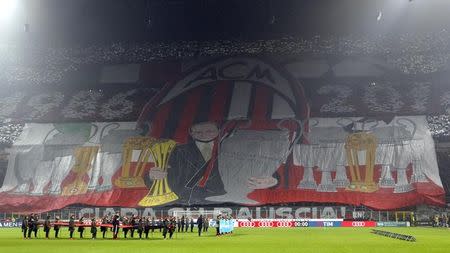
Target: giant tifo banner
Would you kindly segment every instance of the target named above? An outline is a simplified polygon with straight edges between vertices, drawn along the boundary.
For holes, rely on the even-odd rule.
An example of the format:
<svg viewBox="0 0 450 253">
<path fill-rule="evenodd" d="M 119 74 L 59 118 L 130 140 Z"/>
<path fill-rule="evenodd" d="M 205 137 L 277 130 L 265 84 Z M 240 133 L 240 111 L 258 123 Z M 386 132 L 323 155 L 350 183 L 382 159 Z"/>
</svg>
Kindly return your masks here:
<svg viewBox="0 0 450 253">
<path fill-rule="evenodd" d="M 137 122 L 98 122 L 45 124 L 27 123 L 22 133 L 9 150 L 9 163 L 3 186 L 0 190 L 0 210 L 17 211 L 39 211 L 56 209 L 73 204 L 84 204 L 96 206 L 151 207 L 176 205 L 183 206 L 221 205 L 228 203 L 252 206 L 283 203 L 309 202 L 339 203 L 366 206 L 377 209 L 391 209 L 423 203 L 439 205 L 444 204 L 444 193 L 439 175 L 434 146 L 425 116 L 397 116 L 387 119 L 356 117 L 309 118 L 309 103 L 302 86 L 283 69 L 267 61 L 253 57 L 234 57 L 209 62 L 190 70 L 179 80 L 167 85 L 147 103 Z"/>
<path fill-rule="evenodd" d="M 201 78 L 210 77 L 210 80 L 255 81 L 258 76 L 275 77 L 268 76 L 262 64 L 252 72 L 235 74 L 241 63 L 248 62 L 249 57 L 232 57 L 225 61 L 234 64 L 221 66 L 213 62 L 203 62 L 209 59 L 198 59 L 170 62 L 106 65 L 89 65 L 81 67 L 78 71 L 67 73 L 59 85 L 30 87 L 30 85 L 3 87 L 0 91 L 0 117 L 10 119 L 15 122 L 38 122 L 45 123 L 91 121 L 134 121 L 146 102 L 167 83 L 173 84 L 175 80 L 184 80 L 187 76 L 204 67 L 213 67 L 204 69 L 203 76 L 197 76 L 192 78 Z M 448 84 L 450 69 L 439 72 L 406 74 L 386 61 L 386 57 L 376 56 L 356 56 L 318 55 L 314 57 L 290 56 L 267 57 L 264 61 L 284 77 L 301 84 L 307 95 L 311 117 L 376 116 L 388 117 L 394 115 L 437 115 L 450 113 L 450 88 Z M 29 77 L 25 71 L 23 80 Z M 259 62 L 263 60 L 251 57 Z"/>
</svg>

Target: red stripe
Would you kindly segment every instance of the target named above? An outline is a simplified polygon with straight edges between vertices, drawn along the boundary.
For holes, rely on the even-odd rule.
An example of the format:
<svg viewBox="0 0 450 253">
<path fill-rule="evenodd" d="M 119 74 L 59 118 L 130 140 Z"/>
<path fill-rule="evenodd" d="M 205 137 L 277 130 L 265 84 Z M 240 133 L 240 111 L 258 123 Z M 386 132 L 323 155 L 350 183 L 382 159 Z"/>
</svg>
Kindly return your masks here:
<svg viewBox="0 0 450 253">
<path fill-rule="evenodd" d="M 198 182 L 199 187 L 204 187 L 212 171 L 215 164 L 215 161 L 218 155 L 217 148 L 218 144 L 218 140 L 216 137 L 216 141 L 215 139 L 211 158 L 209 161 L 208 166 L 202 178 L 199 183 Z"/>
<path fill-rule="evenodd" d="M 226 81 L 224 81 L 216 85 L 216 87 L 215 91 L 213 95 L 211 108 L 209 116 L 209 120 L 218 123 L 223 121 L 226 116 L 227 115 L 225 115 L 228 103 L 227 103 L 230 98 L 232 90 L 231 87 L 232 87 L 230 83 Z"/>
<path fill-rule="evenodd" d="M 107 227 L 112 228 L 113 226 L 112 224 L 108 224 L 96 223 L 96 226 L 94 227 Z M 89 224 L 83 224 L 75 223 L 74 226 L 77 227 L 90 227 L 93 225 Z M 64 226 L 69 226 L 69 223 L 67 222 L 60 222 L 58 223 L 53 223 L 53 225 Z M 129 225 L 119 225 L 120 228 L 130 228 L 135 226 Z"/>
<path fill-rule="evenodd" d="M 266 120 L 266 117 L 268 109 L 268 103 L 270 96 L 271 90 L 267 87 L 262 85 L 258 85 L 256 89 L 255 99 L 254 102 L 252 116 L 252 121 L 262 121 Z"/>
<path fill-rule="evenodd" d="M 225 120 L 226 115 L 225 114 L 228 108 L 225 107 L 228 105 L 228 100 L 231 99 L 232 87 L 230 83 L 224 81 L 217 85 L 216 88 L 215 93 L 213 94 L 211 110 L 209 116 L 209 120 L 217 123 Z M 216 138 L 212 152 L 212 158 L 209 160 L 207 169 L 199 183 L 199 187 L 204 187 L 213 169 L 218 169 L 214 168 L 215 164 L 218 154 L 218 145 L 219 140 Z"/>
<path fill-rule="evenodd" d="M 152 118 L 151 125 L 150 136 L 157 138 L 160 138 L 164 131 L 165 124 L 170 112 L 171 106 L 172 108 L 172 104 L 171 102 L 167 102 L 162 106 L 160 108 L 153 119 Z"/>
<path fill-rule="evenodd" d="M 150 119 L 151 120 L 152 115 L 160 108 L 159 103 L 166 95 L 169 91 L 174 85 L 174 83 L 166 83 L 164 86 L 157 94 L 150 98 L 149 102 L 146 103 L 141 111 L 140 115 L 139 115 L 137 123 L 139 124 L 137 125 L 142 127 L 143 123 Z"/>
<path fill-rule="evenodd" d="M 195 116 L 197 110 L 200 103 L 201 99 L 200 99 L 203 93 L 204 89 L 200 88 L 193 89 L 188 95 L 187 101 L 181 116 L 178 122 L 178 126 L 172 138 L 179 143 L 186 143 L 188 139 L 189 130 L 193 123 Z"/>
</svg>

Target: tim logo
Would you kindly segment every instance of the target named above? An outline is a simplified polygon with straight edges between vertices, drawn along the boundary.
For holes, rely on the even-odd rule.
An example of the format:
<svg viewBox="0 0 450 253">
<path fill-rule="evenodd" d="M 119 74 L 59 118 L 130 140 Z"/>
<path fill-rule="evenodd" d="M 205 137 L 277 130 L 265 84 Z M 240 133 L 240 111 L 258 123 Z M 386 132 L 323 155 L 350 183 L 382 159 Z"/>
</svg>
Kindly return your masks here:
<svg viewBox="0 0 450 253">
<path fill-rule="evenodd" d="M 334 227 L 334 222 L 328 221 L 324 222 L 323 223 L 323 227 Z"/>
</svg>

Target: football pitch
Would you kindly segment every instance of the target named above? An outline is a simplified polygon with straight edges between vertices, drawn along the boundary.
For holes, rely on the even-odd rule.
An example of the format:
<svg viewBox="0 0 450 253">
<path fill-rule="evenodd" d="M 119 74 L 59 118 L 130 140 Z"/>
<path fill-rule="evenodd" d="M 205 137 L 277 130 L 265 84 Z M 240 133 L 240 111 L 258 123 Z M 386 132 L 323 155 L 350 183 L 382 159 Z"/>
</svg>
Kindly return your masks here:
<svg viewBox="0 0 450 253">
<path fill-rule="evenodd" d="M 267 252 L 275 253 L 284 252 L 312 252 L 316 253 L 327 252 L 363 253 L 378 252 L 403 252 L 407 253 L 450 252 L 450 229 L 440 228 L 380 228 L 387 231 L 416 236 L 417 242 L 408 242 L 372 234 L 370 228 L 237 228 L 233 234 L 216 237 L 213 229 L 200 237 L 196 234 L 197 229 L 192 233 L 175 233 L 172 240 L 163 240 L 161 233 L 156 232 L 147 239 L 122 239 L 117 240 L 107 239 L 82 239 L 68 240 L 67 228 L 64 228 L 60 239 L 43 240 L 44 234 L 40 229 L 40 239 L 22 240 L 20 229 L 0 229 L 0 252 L 8 253 L 13 252 L 31 252 L 35 253 L 46 252 L 50 253 L 55 252 L 68 253 L 75 252 L 79 253 L 92 252 L 98 253 L 105 252 L 131 252 L 135 253 L 146 252 L 163 252 L 167 253 L 184 252 L 256 252 L 260 253 Z M 108 232 L 108 237 L 111 237 L 111 232 Z M 91 234 L 86 233 L 85 237 Z M 89 232 L 87 228 L 85 232 Z"/>
</svg>

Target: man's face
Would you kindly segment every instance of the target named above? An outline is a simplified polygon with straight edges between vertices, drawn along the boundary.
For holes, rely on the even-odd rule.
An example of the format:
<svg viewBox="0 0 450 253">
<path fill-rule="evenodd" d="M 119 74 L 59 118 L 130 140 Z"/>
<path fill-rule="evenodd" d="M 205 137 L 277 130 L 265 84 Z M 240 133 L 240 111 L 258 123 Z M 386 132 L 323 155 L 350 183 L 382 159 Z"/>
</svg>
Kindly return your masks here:
<svg viewBox="0 0 450 253">
<path fill-rule="evenodd" d="M 217 137 L 219 133 L 218 127 L 214 123 L 210 122 L 206 122 L 204 123 L 200 123 L 192 126 L 190 132 L 191 135 L 194 140 L 202 141 L 203 142 L 207 142 L 211 141 Z"/>
</svg>

